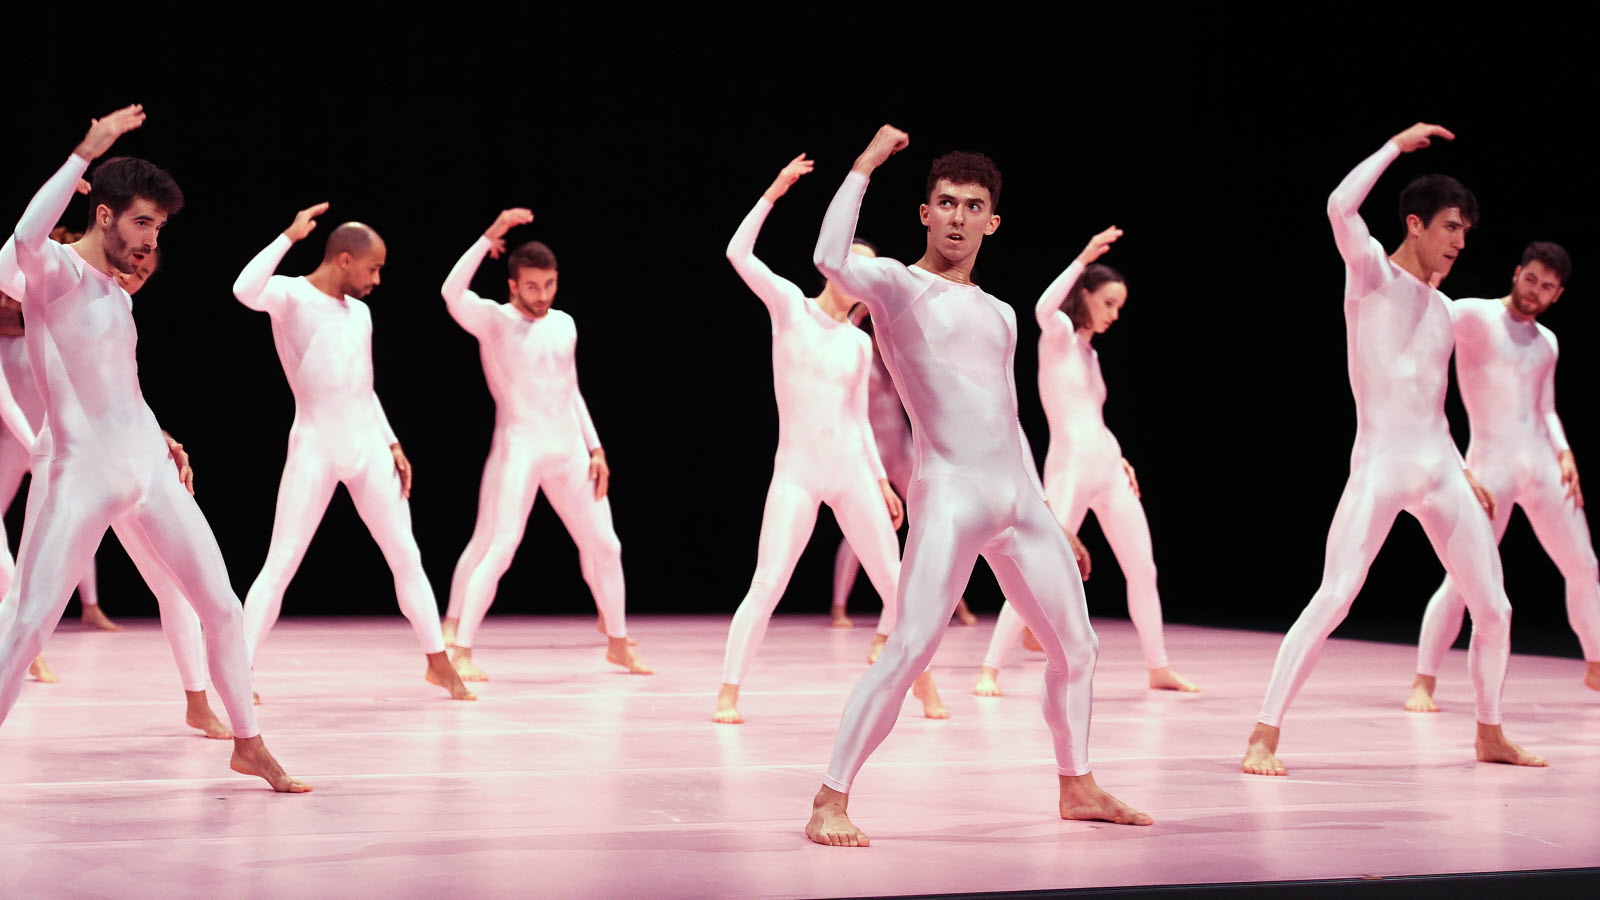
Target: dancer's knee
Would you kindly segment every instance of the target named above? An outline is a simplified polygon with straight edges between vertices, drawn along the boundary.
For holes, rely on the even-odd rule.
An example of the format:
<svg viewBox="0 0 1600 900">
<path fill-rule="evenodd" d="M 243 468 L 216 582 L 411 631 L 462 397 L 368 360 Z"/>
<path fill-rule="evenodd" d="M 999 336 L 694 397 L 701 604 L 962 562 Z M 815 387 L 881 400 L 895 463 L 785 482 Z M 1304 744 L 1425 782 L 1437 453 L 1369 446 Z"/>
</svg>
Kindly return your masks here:
<svg viewBox="0 0 1600 900">
<path fill-rule="evenodd" d="M 1471 610 L 1474 636 L 1495 639 L 1509 638 L 1512 613 L 1512 608 L 1509 602 L 1503 595 L 1481 604 Z"/>
</svg>

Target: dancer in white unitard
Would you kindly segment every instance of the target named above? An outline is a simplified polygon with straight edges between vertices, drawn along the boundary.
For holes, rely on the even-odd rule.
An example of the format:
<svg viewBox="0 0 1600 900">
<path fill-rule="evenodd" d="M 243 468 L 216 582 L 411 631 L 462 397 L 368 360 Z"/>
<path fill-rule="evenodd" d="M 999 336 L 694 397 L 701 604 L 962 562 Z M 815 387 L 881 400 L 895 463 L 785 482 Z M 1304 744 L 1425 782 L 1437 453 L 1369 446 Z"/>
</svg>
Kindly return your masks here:
<svg viewBox="0 0 1600 900">
<path fill-rule="evenodd" d="M 1597 581 L 1597 561 L 1585 517 L 1577 467 L 1555 407 L 1554 377 L 1558 354 L 1556 335 L 1535 320 L 1560 298 L 1571 271 L 1570 255 L 1557 244 L 1536 241 L 1527 248 L 1512 275 L 1511 294 L 1499 299 L 1461 299 L 1451 304 L 1458 382 L 1472 431 L 1466 464 L 1496 500 L 1493 528 L 1497 542 L 1504 534 L 1513 505 L 1520 505 L 1542 544 L 1565 578 L 1568 619 L 1578 636 L 1586 662 L 1584 684 L 1600 691 L 1600 585 Z M 1461 628 L 1465 606 L 1460 592 L 1448 576 L 1429 602 L 1422 626 L 1416 678 L 1405 708 L 1415 711 L 1438 711 L 1433 695 L 1438 668 Z"/>
<path fill-rule="evenodd" d="M 891 487 L 902 496 L 909 489 L 912 457 L 912 439 L 909 421 L 873 338 L 873 349 L 868 389 L 869 420 L 877 448 Z M 850 628 L 855 625 L 847 616 L 848 599 L 855 582 L 860 563 L 847 538 L 841 540 L 835 558 L 831 623 L 835 628 Z M 954 611 L 957 619 L 965 626 L 976 625 L 977 619 L 962 598 Z M 859 327 L 870 322 L 864 305 L 859 304 L 851 310 L 850 320 Z M 854 246 L 867 246 L 859 240 Z"/>
<path fill-rule="evenodd" d="M 136 560 L 145 559 L 168 573 L 204 623 L 210 673 L 227 709 L 235 741 L 232 768 L 264 779 L 278 792 L 304 792 L 311 787 L 288 776 L 265 747 L 256 725 L 240 608 L 214 537 L 183 481 L 173 475 L 171 451 L 140 391 L 135 354 L 137 339 L 130 297 L 113 275 L 132 272 L 157 249 L 159 232 L 184 199 L 168 174 L 143 160 L 124 157 L 108 160 L 97 169 L 90 198 L 91 223 L 83 239 L 67 247 L 47 239 L 88 165 L 144 120 L 143 107 L 129 106 L 96 121 L 63 166 L 32 199 L 15 232 L 15 250 L 24 285 L 21 297 L 28 323 L 26 334 L 36 379 L 46 404 L 45 426 L 38 439 L 16 576 L 0 612 L 0 643 L 0 721 L 16 702 L 24 670 L 54 627 L 108 525 Z"/>
<path fill-rule="evenodd" d="M 1510 609 L 1486 512 L 1492 513 L 1493 500 L 1468 471 L 1451 437 L 1444 411 L 1448 361 L 1453 344 L 1447 300 L 1430 282 L 1449 273 L 1479 212 L 1473 195 L 1453 178 L 1435 174 L 1414 180 L 1400 196 L 1407 237 L 1394 254 L 1387 256 L 1360 216 L 1360 205 L 1383 172 L 1400 154 L 1427 147 L 1435 137 L 1454 139 L 1444 127 L 1419 123 L 1397 135 L 1345 177 L 1329 198 L 1328 213 L 1346 272 L 1347 361 L 1358 421 L 1349 478 L 1330 527 L 1322 584 L 1285 637 L 1241 769 L 1250 774 L 1287 775 L 1276 754 L 1283 715 L 1311 671 L 1328 636 L 1344 618 L 1399 511 L 1417 517 L 1442 563 L 1461 589 L 1475 625 L 1469 662 L 1476 696 L 1478 760 L 1542 766 L 1545 761 L 1508 741 L 1501 726 L 1500 701 L 1509 654 Z"/>
<path fill-rule="evenodd" d="M 359 223 L 343 223 L 329 234 L 322 262 L 309 276 L 291 277 L 273 274 L 292 244 L 309 236 L 329 204 L 323 203 L 299 211 L 291 225 L 247 265 L 234 284 L 235 297 L 248 308 L 270 314 L 275 345 L 294 398 L 296 408 L 266 562 L 245 598 L 246 635 L 253 660 L 279 613 L 284 593 L 335 490 L 342 482 L 392 570 L 399 607 L 409 620 L 427 658 L 426 680 L 447 689 L 456 700 L 476 700 L 447 658 L 435 599 L 412 531 L 408 502 L 412 469 L 387 420 L 373 387 L 371 312 L 362 299 L 378 284 L 387 249 L 375 231 Z"/>
<path fill-rule="evenodd" d="M 801 154 L 784 167 L 742 223 L 727 247 L 727 258 L 743 280 L 767 307 L 772 321 L 773 377 L 779 416 L 779 441 L 762 520 L 756 569 L 749 589 L 733 617 L 726 646 L 723 676 L 713 720 L 728 725 L 744 721 L 737 708 L 741 683 L 814 526 L 820 503 L 830 505 L 847 540 L 860 552 L 869 577 L 884 602 L 871 657 L 895 625 L 899 554 L 895 530 L 903 519 L 903 507 L 889 482 L 874 439 L 868 412 L 868 382 L 872 355 L 868 336 L 848 322 L 848 312 L 857 302 L 829 282 L 816 299 L 807 299 L 795 284 L 775 275 L 753 252 L 758 233 L 775 202 L 814 165 Z M 929 718 L 949 717 L 926 671 L 917 683 L 917 693 Z M 856 244 L 858 254 L 871 254 L 870 249 Z"/>
<path fill-rule="evenodd" d="M 575 360 L 576 328 L 571 315 L 551 308 L 559 285 L 555 255 L 541 242 L 528 242 L 512 252 L 507 262 L 510 303 L 502 304 L 474 295 L 469 286 L 485 255 L 500 256 L 508 229 L 534 219 L 529 209 L 505 209 L 453 267 L 441 290 L 452 318 L 478 340 L 485 377 L 496 405 L 496 425 L 481 484 L 478 515 L 472 538 L 458 561 L 452 580 L 448 620 L 457 620 L 450 657 L 465 680 L 488 680 L 471 658 L 475 636 L 519 545 L 534 502 L 542 488 L 579 549 L 581 570 L 601 613 L 608 640 L 606 659 L 634 674 L 654 674 L 630 649 L 625 617 L 625 591 L 620 542 L 614 529 L 608 495 L 609 466 L 578 384 Z"/>
<path fill-rule="evenodd" d="M 1019 419 L 1013 368 L 1017 332 L 1013 310 L 972 283 L 970 274 L 983 238 L 998 229 L 999 173 L 987 156 L 951 153 L 934 161 L 920 213 L 927 230 L 925 253 L 913 266 L 851 254 L 850 244 L 868 179 L 875 169 L 909 142 L 906 134 L 885 124 L 859 158 L 827 211 L 814 258 L 823 275 L 868 305 L 880 350 L 913 423 L 914 459 L 908 514 L 910 525 L 899 592 L 900 618 L 881 656 L 856 685 L 847 702 L 826 779 L 815 797 L 806 833 L 811 840 L 833 846 L 865 846 L 869 840 L 847 817 L 848 791 L 863 762 L 891 731 L 905 693 L 932 658 L 978 555 L 988 560 L 1003 591 L 1042 642 L 1048 660 L 1041 700 L 1056 747 L 1060 816 L 1148 826 L 1152 819 L 1117 800 L 1094 784 L 1087 751 L 1096 645 L 1079 579 L 1088 573 L 1087 553 L 1058 523 L 1046 503 Z"/>
<path fill-rule="evenodd" d="M 0 509 L 10 504 L 32 462 L 35 439 L 44 426 L 45 403 L 37 385 L 27 351 L 21 305 L 0 290 L 0 361 L 4 366 L 4 379 L 0 384 L 0 404 L 13 403 L 16 409 L 0 412 L 13 439 L 7 442 L 0 435 L 0 491 L 10 490 Z M 172 576 L 137 545 L 127 551 L 159 602 L 161 624 L 177 663 L 186 698 L 186 723 L 213 739 L 231 739 L 232 733 L 216 716 L 206 697 L 207 673 L 204 635 L 201 622 Z M 131 273 L 116 273 L 116 278 L 130 297 L 137 294 L 154 271 L 159 257 L 154 249 Z M 162 435 L 179 470 L 179 478 L 192 495 L 193 472 L 182 446 L 163 429 Z M 23 289 L 20 271 L 15 271 L 15 248 L 9 244 L 0 259 L 0 283 L 13 284 L 19 296 Z M 9 587 L 14 575 L 14 563 L 0 528 L 0 593 Z M 39 658 L 30 668 L 30 675 L 45 683 L 60 681 Z M 70 233 L 74 242 L 83 235 Z"/>
<path fill-rule="evenodd" d="M 1123 233 L 1114 227 L 1096 236 L 1082 254 L 1048 287 L 1034 307 L 1041 330 L 1039 342 L 1039 391 L 1050 429 L 1050 441 L 1044 468 L 1043 488 L 1062 527 L 1076 534 L 1092 509 L 1126 579 L 1128 609 L 1142 647 L 1150 688 L 1194 692 L 1201 690 L 1169 667 L 1162 632 L 1162 616 L 1148 522 L 1142 507 L 1136 473 L 1102 418 L 1106 387 L 1092 339 L 1115 323 L 1129 295 L 1124 280 L 1113 268 L 1093 262 Z M 981 696 L 1001 696 L 997 678 L 1006 654 L 1016 645 L 1026 626 L 1008 603 L 1000 611 L 974 692 Z"/>
</svg>

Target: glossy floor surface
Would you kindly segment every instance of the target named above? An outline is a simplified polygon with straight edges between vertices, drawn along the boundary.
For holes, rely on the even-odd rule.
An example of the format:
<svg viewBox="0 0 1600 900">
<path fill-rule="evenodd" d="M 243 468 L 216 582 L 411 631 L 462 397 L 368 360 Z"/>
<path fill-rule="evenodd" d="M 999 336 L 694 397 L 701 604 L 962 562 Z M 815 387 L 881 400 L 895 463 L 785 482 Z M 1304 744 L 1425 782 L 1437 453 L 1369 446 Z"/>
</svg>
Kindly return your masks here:
<svg viewBox="0 0 1600 900">
<path fill-rule="evenodd" d="M 290 771 L 316 785 L 312 795 L 276 795 L 226 769 L 229 747 L 183 727 L 181 690 L 159 629 L 143 621 L 116 635 L 64 624 L 46 652 L 63 684 L 29 686 L 0 735 L 0 896 L 685 897 L 843 896 L 1555 868 L 1600 864 L 1600 817 L 1593 813 L 1600 768 L 1600 694 L 1582 687 L 1580 661 L 1516 656 L 1505 700 L 1507 734 L 1550 759 L 1548 770 L 1475 764 L 1465 653 L 1454 652 L 1441 675 L 1441 714 L 1409 714 L 1399 707 L 1411 678 L 1412 651 L 1400 646 L 1334 640 L 1285 723 L 1286 778 L 1243 776 L 1237 766 L 1279 639 L 1270 634 L 1169 626 L 1173 665 L 1205 688 L 1198 696 L 1148 692 L 1129 623 L 1103 620 L 1092 745 L 1100 784 L 1156 817 L 1150 829 L 1059 821 L 1051 746 L 1037 706 L 1042 658 L 1019 651 L 1000 681 L 1008 696 L 978 699 L 970 691 L 992 619 L 976 628 L 952 627 L 934 666 L 953 719 L 927 721 L 914 701 L 854 786 L 852 814 L 875 843 L 860 851 L 810 845 L 801 833 L 846 693 L 861 668 L 870 629 L 829 630 L 821 617 L 777 618 L 745 686 L 742 727 L 711 724 L 727 618 L 631 618 L 654 677 L 628 676 L 606 664 L 592 619 L 491 618 L 480 637 L 477 659 L 491 676 L 477 703 L 452 702 L 422 680 L 422 660 L 401 618 L 283 620 L 257 660 L 263 735 Z"/>
</svg>

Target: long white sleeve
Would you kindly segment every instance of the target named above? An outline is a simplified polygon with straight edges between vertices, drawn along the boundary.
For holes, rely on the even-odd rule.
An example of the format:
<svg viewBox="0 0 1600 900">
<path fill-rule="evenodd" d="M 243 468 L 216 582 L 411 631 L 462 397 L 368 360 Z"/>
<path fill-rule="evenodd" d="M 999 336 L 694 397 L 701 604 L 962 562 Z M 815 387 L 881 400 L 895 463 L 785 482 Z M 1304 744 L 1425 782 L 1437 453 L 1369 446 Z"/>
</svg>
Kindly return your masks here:
<svg viewBox="0 0 1600 900">
<path fill-rule="evenodd" d="M 16 228 L 14 249 L 17 267 L 25 279 L 42 281 L 48 267 L 53 265 L 53 255 L 46 253 L 50 233 L 67 209 L 80 179 L 87 168 L 88 161 L 74 153 L 32 198 Z M 30 302 L 35 304 L 48 302 L 54 298 L 36 294 L 30 298 L 24 288 L 22 296 L 14 297 L 26 307 Z"/>
<path fill-rule="evenodd" d="M 1552 447 L 1558 455 L 1571 448 L 1556 410 L 1554 381 L 1555 365 L 1552 364 L 1541 386 L 1540 395 L 1540 412 L 1543 417 L 1551 438 Z M 1559 348 L 1555 337 L 1546 332 L 1553 351 L 1559 360 Z"/>
<path fill-rule="evenodd" d="M 824 276 L 841 287 L 846 293 L 863 301 L 872 315 L 880 321 L 892 320 L 915 295 L 911 291 L 897 290 L 896 277 L 909 278 L 904 266 L 897 262 L 883 258 L 870 258 L 851 252 L 860 208 L 868 182 L 867 176 L 853 171 L 847 175 L 826 212 L 814 253 L 814 264 Z"/>
<path fill-rule="evenodd" d="M 761 228 L 774 205 L 762 197 L 742 221 L 726 248 L 727 259 L 744 282 L 768 308 L 775 332 L 787 326 L 799 312 L 798 304 L 806 302 L 803 292 L 791 282 L 776 275 L 754 254 L 753 249 Z"/>
<path fill-rule="evenodd" d="M 882 480 L 887 478 L 886 470 L 881 457 L 871 420 L 870 387 L 872 365 L 869 357 L 868 364 L 862 367 L 859 379 L 853 391 L 853 412 L 857 418 L 864 443 L 864 453 L 875 479 Z"/>
<path fill-rule="evenodd" d="M 24 413 L 17 402 L 7 379 L 0 375 L 0 421 L 30 453 L 37 438 Z M 22 338 L 11 338 L 17 340 Z"/>
<path fill-rule="evenodd" d="M 270 311 L 277 297 L 269 289 L 270 280 L 284 256 L 292 245 L 292 241 L 284 234 L 280 235 L 254 257 L 241 272 L 234 284 L 233 291 L 237 299 L 248 308 L 258 311 Z"/>
<path fill-rule="evenodd" d="M 1087 268 L 1081 261 L 1074 260 L 1047 288 L 1036 303 L 1035 316 L 1042 332 L 1049 333 L 1072 328 L 1071 320 L 1061 308 L 1069 293 Z"/>
<path fill-rule="evenodd" d="M 376 407 L 378 420 L 381 425 L 385 436 L 386 444 L 390 446 L 399 443 L 398 439 L 388 420 L 385 412 L 379 399 L 374 390 L 373 397 L 373 401 Z"/>
<path fill-rule="evenodd" d="M 497 314 L 499 304 L 481 297 L 470 290 L 471 281 L 491 246 L 488 237 L 481 237 L 467 250 L 450 271 L 441 289 L 441 293 L 451 315 L 466 331 L 475 335 L 480 333 L 488 317 Z"/>
<path fill-rule="evenodd" d="M 1392 141 L 1388 141 L 1375 153 L 1361 163 L 1344 178 L 1329 197 L 1327 210 L 1337 246 L 1352 278 L 1349 288 L 1350 300 L 1364 295 L 1377 284 L 1381 276 L 1374 261 L 1385 259 L 1381 245 L 1377 245 L 1360 214 L 1361 205 L 1387 167 L 1400 155 L 1400 148 Z"/>
</svg>

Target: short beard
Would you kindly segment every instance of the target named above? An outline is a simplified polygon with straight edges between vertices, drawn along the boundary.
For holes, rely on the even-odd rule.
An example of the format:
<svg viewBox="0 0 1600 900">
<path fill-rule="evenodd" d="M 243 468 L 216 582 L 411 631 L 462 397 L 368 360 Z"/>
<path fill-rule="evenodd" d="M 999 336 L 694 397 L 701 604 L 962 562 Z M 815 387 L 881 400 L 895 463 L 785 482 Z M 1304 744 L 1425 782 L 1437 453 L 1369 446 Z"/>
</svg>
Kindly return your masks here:
<svg viewBox="0 0 1600 900">
<path fill-rule="evenodd" d="M 114 226 L 106 230 L 106 236 L 103 243 L 103 251 L 108 263 L 113 267 L 124 274 L 134 274 L 137 268 L 137 264 L 133 260 L 129 251 L 130 243 L 123 238 Z"/>
</svg>

